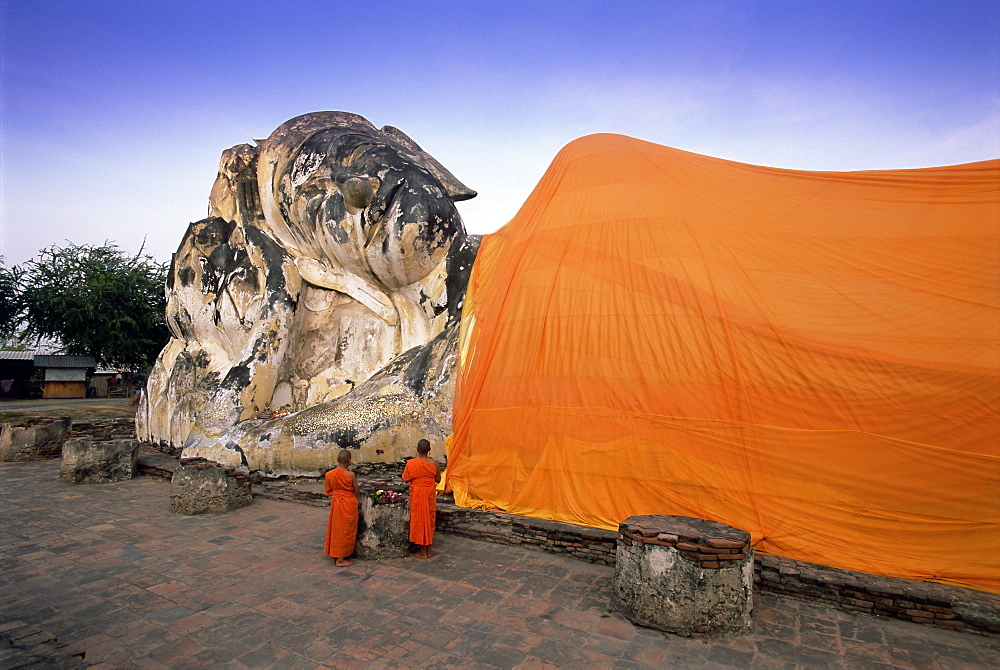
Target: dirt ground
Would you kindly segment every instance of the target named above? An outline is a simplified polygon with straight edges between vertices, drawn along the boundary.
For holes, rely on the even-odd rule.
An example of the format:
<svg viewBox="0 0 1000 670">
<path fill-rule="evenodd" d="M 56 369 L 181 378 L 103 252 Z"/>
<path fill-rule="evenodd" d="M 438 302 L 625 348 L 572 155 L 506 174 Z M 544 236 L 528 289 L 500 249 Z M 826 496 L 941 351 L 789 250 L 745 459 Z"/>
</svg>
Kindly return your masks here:
<svg viewBox="0 0 1000 670">
<path fill-rule="evenodd" d="M 134 418 L 137 408 L 132 399 L 117 398 L 103 399 L 39 400 L 17 400 L 0 402 L 0 422 L 15 421 L 27 416 L 70 416 L 76 421 L 112 418 Z"/>
</svg>

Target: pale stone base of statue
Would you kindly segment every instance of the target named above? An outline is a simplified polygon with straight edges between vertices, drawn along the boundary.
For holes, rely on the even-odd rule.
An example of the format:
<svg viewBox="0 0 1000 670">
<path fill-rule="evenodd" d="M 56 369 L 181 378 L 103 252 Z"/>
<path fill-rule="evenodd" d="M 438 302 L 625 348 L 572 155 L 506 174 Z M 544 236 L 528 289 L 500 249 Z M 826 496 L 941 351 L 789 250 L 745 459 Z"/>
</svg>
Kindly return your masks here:
<svg viewBox="0 0 1000 670">
<path fill-rule="evenodd" d="M 191 435 L 182 454 L 187 458 L 201 457 L 232 467 L 242 466 L 271 475 L 312 475 L 330 467 L 340 449 L 350 449 L 355 462 L 393 462 L 411 454 L 416 442 L 423 438 L 440 445 L 451 432 L 451 406 L 453 402 L 457 354 L 457 323 L 448 328 L 426 345 L 404 353 L 373 377 L 344 396 L 283 417 L 244 421 L 231 428 L 225 436 Z"/>
</svg>

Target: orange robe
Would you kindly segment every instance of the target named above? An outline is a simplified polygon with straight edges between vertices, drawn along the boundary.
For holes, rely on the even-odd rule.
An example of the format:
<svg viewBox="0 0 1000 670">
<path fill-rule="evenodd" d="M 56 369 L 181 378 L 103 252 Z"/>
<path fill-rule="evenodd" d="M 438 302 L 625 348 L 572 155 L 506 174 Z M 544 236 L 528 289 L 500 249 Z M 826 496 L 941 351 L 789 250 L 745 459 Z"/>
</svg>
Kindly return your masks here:
<svg viewBox="0 0 1000 670">
<path fill-rule="evenodd" d="M 409 541 L 419 545 L 432 545 L 436 519 L 436 483 L 435 478 L 438 472 L 434 465 L 419 458 L 411 458 L 407 463 L 402 474 L 403 480 L 410 482 L 410 522 Z"/>
<path fill-rule="evenodd" d="M 327 496 L 332 496 L 325 541 L 324 552 L 333 558 L 347 558 L 354 552 L 358 523 L 358 502 L 354 492 L 352 479 L 350 474 L 336 467 L 325 475 L 325 491 Z"/>
</svg>

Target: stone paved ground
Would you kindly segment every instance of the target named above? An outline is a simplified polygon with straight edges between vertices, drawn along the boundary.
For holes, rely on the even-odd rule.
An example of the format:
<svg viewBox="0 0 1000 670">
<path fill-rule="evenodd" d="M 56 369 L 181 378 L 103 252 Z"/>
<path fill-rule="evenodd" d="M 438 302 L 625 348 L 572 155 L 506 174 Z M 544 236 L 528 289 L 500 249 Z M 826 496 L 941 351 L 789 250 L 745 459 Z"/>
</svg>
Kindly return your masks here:
<svg viewBox="0 0 1000 670">
<path fill-rule="evenodd" d="M 86 651 L 86 660 L 100 668 L 218 667 L 223 668 L 635 668 L 658 667 L 741 668 L 986 668 L 1000 664 L 1000 640 L 846 613 L 792 600 L 759 597 L 753 636 L 709 643 L 638 628 L 607 608 L 612 569 L 556 556 L 440 535 L 437 558 L 427 563 L 410 558 L 336 568 L 322 552 L 325 510 L 266 499 L 226 515 L 185 517 L 168 512 L 169 483 L 149 477 L 106 485 L 74 486 L 57 481 L 59 461 L 0 464 L 0 624 L 16 622 L 45 631 L 63 644 Z"/>
</svg>

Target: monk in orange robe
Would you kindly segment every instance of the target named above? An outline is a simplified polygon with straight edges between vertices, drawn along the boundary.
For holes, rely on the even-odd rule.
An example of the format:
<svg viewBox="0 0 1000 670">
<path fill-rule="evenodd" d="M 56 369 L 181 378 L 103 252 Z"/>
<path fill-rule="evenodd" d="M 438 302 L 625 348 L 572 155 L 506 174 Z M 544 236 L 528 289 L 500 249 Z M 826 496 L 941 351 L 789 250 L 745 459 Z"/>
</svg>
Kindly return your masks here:
<svg viewBox="0 0 1000 670">
<path fill-rule="evenodd" d="M 325 477 L 325 494 L 332 497 L 325 539 L 324 552 L 335 559 L 335 565 L 339 567 L 351 566 L 352 562 L 345 559 L 354 553 L 358 524 L 360 490 L 356 475 L 348 469 L 351 464 L 351 452 L 345 449 L 338 453 L 338 467 L 328 471 Z"/>
<path fill-rule="evenodd" d="M 429 456 L 431 447 L 428 440 L 422 438 L 417 445 L 417 457 L 408 461 L 402 474 L 403 481 L 410 482 L 410 521 L 409 540 L 418 546 L 415 556 L 425 560 L 430 558 L 436 519 L 436 485 L 440 480 L 440 468 L 437 462 Z"/>
</svg>

